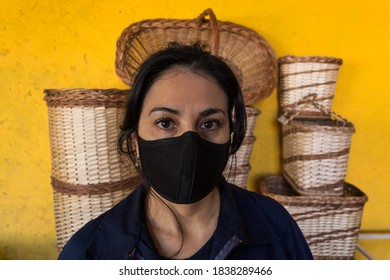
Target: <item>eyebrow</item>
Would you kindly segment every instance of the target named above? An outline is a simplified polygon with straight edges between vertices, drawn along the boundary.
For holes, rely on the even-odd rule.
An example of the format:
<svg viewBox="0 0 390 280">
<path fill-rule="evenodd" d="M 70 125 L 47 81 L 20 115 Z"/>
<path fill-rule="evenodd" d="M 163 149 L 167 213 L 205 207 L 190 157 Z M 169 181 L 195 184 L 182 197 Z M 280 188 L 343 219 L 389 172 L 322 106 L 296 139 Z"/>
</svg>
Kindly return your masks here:
<svg viewBox="0 0 390 280">
<path fill-rule="evenodd" d="M 222 109 L 216 108 L 211 108 L 207 109 L 203 111 L 202 111 L 200 115 L 204 117 L 207 116 L 218 113 L 222 113 L 223 115 L 227 115 L 226 114 Z"/>
<path fill-rule="evenodd" d="M 155 112 L 166 112 L 177 115 L 180 115 L 180 112 L 177 110 L 171 108 L 165 107 L 155 107 L 149 112 L 149 116 L 150 115 Z M 214 114 L 218 113 L 222 113 L 223 115 L 227 115 L 226 114 L 222 109 L 216 108 L 210 108 L 201 112 L 200 115 L 204 117 Z"/>
<path fill-rule="evenodd" d="M 149 113 L 150 116 L 153 112 L 159 112 L 161 111 L 171 113 L 176 115 L 180 115 L 180 112 L 177 110 L 171 109 L 173 108 L 163 107 L 156 107 L 152 109 Z"/>
</svg>

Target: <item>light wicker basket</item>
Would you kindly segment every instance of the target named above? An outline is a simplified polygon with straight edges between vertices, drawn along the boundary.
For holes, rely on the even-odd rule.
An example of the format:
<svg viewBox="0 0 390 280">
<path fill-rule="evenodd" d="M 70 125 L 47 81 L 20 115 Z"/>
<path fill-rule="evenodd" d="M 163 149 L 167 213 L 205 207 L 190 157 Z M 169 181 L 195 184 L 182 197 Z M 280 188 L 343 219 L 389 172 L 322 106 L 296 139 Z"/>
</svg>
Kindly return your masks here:
<svg viewBox="0 0 390 280">
<path fill-rule="evenodd" d="M 282 125 L 282 134 L 283 138 L 282 145 L 283 169 L 283 174 L 296 191 L 303 195 L 342 195 L 345 178 L 348 165 L 349 155 L 352 138 L 355 129 L 353 124 L 344 119 L 339 120 L 330 118 L 308 119 L 300 118 L 296 118 Z"/>
<path fill-rule="evenodd" d="M 108 89 L 104 90 L 96 89 L 49 89 L 44 91 L 48 108 L 49 126 L 49 134 L 51 150 L 52 182 L 54 199 L 57 240 L 58 249 L 61 250 L 69 238 L 83 225 L 103 212 L 109 209 L 131 192 L 138 183 L 138 176 L 130 161 L 120 157 L 117 151 L 117 137 L 124 112 L 124 105 L 128 94 L 127 90 Z"/>
<path fill-rule="evenodd" d="M 261 111 L 257 108 L 250 106 L 246 106 L 247 124 L 247 128 L 245 136 L 247 137 L 251 137 L 254 135 L 254 131 L 256 126 L 256 123 L 258 118 L 261 113 Z"/>
<path fill-rule="evenodd" d="M 227 181 L 228 182 L 236 185 L 239 187 L 246 189 L 247 187 L 247 181 L 249 173 L 251 169 L 251 168 L 250 164 L 246 166 L 240 166 L 236 168 L 228 168 L 228 167 L 224 170 L 223 175 Z"/>
<path fill-rule="evenodd" d="M 246 106 L 247 124 L 247 128 L 244 140 L 236 154 L 230 157 L 228 162 L 224 171 L 224 176 L 228 177 L 228 181 L 237 185 L 245 189 L 247 185 L 247 180 L 248 174 L 251 168 L 250 163 L 250 159 L 256 138 L 254 135 L 255 128 L 257 119 L 260 114 L 260 110 L 254 107 Z M 234 177 L 237 176 L 237 178 Z"/>
<path fill-rule="evenodd" d="M 237 167 L 250 165 L 249 164 L 249 163 L 253 148 L 253 146 L 256 140 L 256 136 L 247 136 L 236 153 L 235 156 L 235 160 L 233 156 L 230 157 L 228 163 L 227 162 L 227 167 L 231 164 L 233 164 L 237 166 Z"/>
<path fill-rule="evenodd" d="M 343 195 L 338 197 L 332 196 L 302 196 L 296 193 L 286 181 L 280 176 L 270 176 L 262 179 L 259 188 L 259 192 L 274 199 L 283 205 L 296 221 L 302 231 L 315 259 L 353 259 L 357 244 L 363 211 L 364 206 L 368 198 L 363 192 L 353 185 L 346 183 L 343 186 Z"/>
<path fill-rule="evenodd" d="M 277 59 L 274 51 L 267 41 L 255 31 L 244 26 L 229 22 L 218 21 L 211 9 L 207 9 L 196 18 L 191 20 L 173 19 L 160 19 L 146 20 L 134 23 L 124 29 L 117 42 L 116 61 L 116 72 L 125 84 L 131 86 L 137 69 L 148 56 L 166 47 L 171 42 L 177 42 L 185 44 L 190 44 L 200 41 L 208 43 L 211 53 L 220 57 L 226 61 L 235 73 L 240 83 L 246 105 L 251 105 L 263 99 L 271 94 L 277 85 L 278 71 Z M 208 15 L 210 20 L 205 20 Z"/>
<path fill-rule="evenodd" d="M 117 182 L 86 185 L 76 185 L 63 183 L 56 180 L 52 177 L 52 182 L 54 201 L 54 208 L 57 242 L 57 247 L 60 252 L 65 244 L 74 233 L 89 221 L 95 218 L 100 214 L 110 209 L 129 194 L 132 190 L 134 186 L 137 186 L 139 182 L 138 177 L 132 177 L 128 179 Z"/>
<path fill-rule="evenodd" d="M 328 111 L 332 110 L 333 99 L 340 66 L 342 65 L 342 59 L 333 57 L 315 56 L 284 56 L 278 59 L 279 65 L 279 82 L 278 93 L 280 102 L 280 111 L 282 116 L 287 111 L 295 110 L 299 111 L 299 115 L 303 117 L 308 117 L 312 116 L 317 117 L 322 116 L 325 114 L 311 103 L 305 102 L 305 97 L 311 94 L 316 94 L 315 101 L 322 106 Z"/>
</svg>

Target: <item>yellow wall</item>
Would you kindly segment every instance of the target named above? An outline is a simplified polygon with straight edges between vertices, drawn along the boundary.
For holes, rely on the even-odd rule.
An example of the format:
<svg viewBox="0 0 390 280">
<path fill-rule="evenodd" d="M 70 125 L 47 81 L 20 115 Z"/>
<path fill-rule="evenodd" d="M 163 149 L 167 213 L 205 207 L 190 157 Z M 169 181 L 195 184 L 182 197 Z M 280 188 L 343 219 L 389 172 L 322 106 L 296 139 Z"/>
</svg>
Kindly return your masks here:
<svg viewBox="0 0 390 280">
<path fill-rule="evenodd" d="M 353 138 L 347 181 L 354 184 L 368 194 L 369 200 L 364 211 L 362 230 L 390 230 L 390 189 L 388 185 L 390 177 L 389 135 L 390 101 L 389 88 L 390 42 L 388 38 L 390 2 L 383 0 L 370 1 L 358 0 L 341 1 L 285 0 L 198 1 L 176 0 L 155 1 L 149 0 L 136 1 L 132 0 L 66 0 L 38 1 L 17 0 L 3 3 L 0 8 L 0 259 L 47 259 L 56 258 L 53 201 L 50 180 L 50 158 L 47 109 L 43 99 L 43 88 L 81 87 L 92 88 L 126 88 L 115 73 L 114 60 L 116 39 L 124 28 L 134 22 L 147 18 L 169 17 L 174 18 L 193 18 L 206 8 L 211 7 L 219 19 L 236 22 L 254 29 L 264 36 L 274 48 L 278 56 L 290 54 L 338 56 L 344 59 L 337 84 L 334 110 L 355 123 L 357 131 Z M 249 178 L 249 188 L 254 190 L 259 177 L 280 172 L 280 142 L 276 120 L 277 108 L 277 97 L 275 93 L 270 97 L 255 105 L 263 111 L 258 120 L 255 132 L 257 140 L 251 161 L 252 169 Z"/>
</svg>

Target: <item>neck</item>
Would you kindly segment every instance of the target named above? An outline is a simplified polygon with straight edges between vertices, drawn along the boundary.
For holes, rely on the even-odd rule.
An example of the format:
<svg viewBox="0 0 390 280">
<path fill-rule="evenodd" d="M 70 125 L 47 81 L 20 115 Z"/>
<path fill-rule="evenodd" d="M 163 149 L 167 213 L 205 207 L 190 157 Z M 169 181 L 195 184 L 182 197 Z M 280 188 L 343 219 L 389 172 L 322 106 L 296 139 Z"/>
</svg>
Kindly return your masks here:
<svg viewBox="0 0 390 280">
<path fill-rule="evenodd" d="M 154 193 L 149 193 L 147 207 L 147 221 L 149 230 L 157 248 L 160 254 L 164 256 L 169 256 L 181 251 L 177 258 L 182 258 L 189 257 L 202 247 L 205 242 L 212 236 L 216 228 L 219 214 L 220 204 L 220 194 L 217 187 L 212 192 L 203 199 L 195 203 L 189 204 L 175 204 L 163 198 L 151 190 Z"/>
<path fill-rule="evenodd" d="M 203 223 L 201 222 L 207 223 L 211 218 L 219 213 L 220 197 L 218 188 L 215 188 L 211 193 L 201 200 L 197 202 L 189 204 L 177 204 L 169 201 L 161 196 L 151 189 L 153 193 L 149 194 L 148 199 L 148 210 L 147 208 L 148 218 L 150 214 L 154 215 L 160 219 L 163 218 L 174 215 L 183 226 L 184 226 L 188 223 L 198 222 Z"/>
</svg>

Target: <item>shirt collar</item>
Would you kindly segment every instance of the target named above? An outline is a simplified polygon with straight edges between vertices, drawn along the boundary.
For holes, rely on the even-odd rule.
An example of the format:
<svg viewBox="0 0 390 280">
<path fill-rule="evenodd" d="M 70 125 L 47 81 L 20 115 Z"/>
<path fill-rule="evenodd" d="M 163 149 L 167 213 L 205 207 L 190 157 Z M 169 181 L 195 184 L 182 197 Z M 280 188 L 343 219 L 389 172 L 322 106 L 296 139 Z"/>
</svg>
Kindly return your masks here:
<svg viewBox="0 0 390 280">
<path fill-rule="evenodd" d="M 159 258 L 145 224 L 145 211 L 144 206 L 146 194 L 146 188 L 141 184 L 132 194 L 116 205 L 114 211 L 108 211 L 90 244 L 86 254 L 104 259 L 123 258 L 127 259 L 136 258 L 154 259 Z M 242 190 L 224 181 L 219 186 L 221 197 L 221 206 L 217 229 L 214 234 L 214 241 L 211 252 L 211 256 L 216 256 L 220 255 L 222 249 L 231 242 L 235 244 L 261 245 L 271 243 L 278 241 L 277 235 L 270 224 L 258 210 L 259 209 L 253 201 L 247 201 L 248 196 L 242 194 L 247 190 Z M 111 241 L 110 246 L 102 246 L 99 244 L 106 244 Z"/>
</svg>

